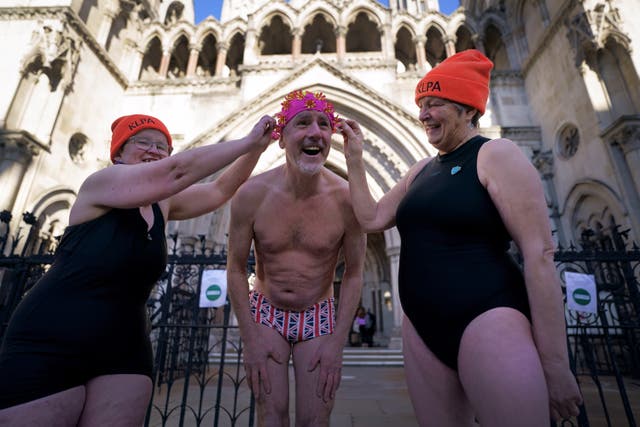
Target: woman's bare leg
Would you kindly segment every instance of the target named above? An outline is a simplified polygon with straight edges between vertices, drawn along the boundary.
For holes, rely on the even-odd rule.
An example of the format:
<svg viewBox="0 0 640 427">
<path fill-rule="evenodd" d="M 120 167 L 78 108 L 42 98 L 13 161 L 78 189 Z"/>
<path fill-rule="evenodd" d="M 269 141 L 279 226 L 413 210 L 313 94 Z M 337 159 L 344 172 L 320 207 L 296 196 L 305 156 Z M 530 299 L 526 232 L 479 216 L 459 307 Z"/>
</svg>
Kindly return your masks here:
<svg viewBox="0 0 640 427">
<path fill-rule="evenodd" d="M 82 412 L 85 400 L 85 386 L 78 386 L 73 388 L 29 402 L 0 410 L 0 426 L 7 427 L 21 427 L 25 426 L 36 427 L 63 427 L 76 426 Z"/>
<path fill-rule="evenodd" d="M 417 333 L 414 327 L 405 315 L 402 327 L 404 362 L 405 375 L 407 379 L 408 388 L 418 422 L 421 427 L 465 427 L 474 425 L 474 419 L 471 407 L 466 397 L 456 372 L 441 362 L 429 349 Z"/>
<path fill-rule="evenodd" d="M 472 321 L 464 332 L 458 357 L 459 375 L 461 382 L 481 425 L 491 426 L 528 427 L 538 427 L 550 424 L 548 392 L 540 360 L 533 338 L 529 321 L 523 314 L 513 309 L 501 307 L 487 311 Z"/>
<path fill-rule="evenodd" d="M 143 424 L 152 389 L 152 382 L 149 376 L 133 374 L 119 374 L 117 375 L 105 375 L 94 378 L 86 384 L 86 398 L 84 408 L 78 426 L 82 427 L 101 426 L 139 427 Z"/>
</svg>

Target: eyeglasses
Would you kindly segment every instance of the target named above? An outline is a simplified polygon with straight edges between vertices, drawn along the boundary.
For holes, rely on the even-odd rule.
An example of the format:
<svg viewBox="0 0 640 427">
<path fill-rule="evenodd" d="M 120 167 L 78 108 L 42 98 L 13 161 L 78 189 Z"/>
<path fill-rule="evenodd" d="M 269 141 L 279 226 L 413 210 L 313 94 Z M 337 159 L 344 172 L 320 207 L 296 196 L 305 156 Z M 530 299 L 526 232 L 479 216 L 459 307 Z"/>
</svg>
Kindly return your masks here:
<svg viewBox="0 0 640 427">
<path fill-rule="evenodd" d="M 160 154 L 165 155 L 169 155 L 171 151 L 171 147 L 166 144 L 167 143 L 161 142 L 156 142 L 144 140 L 145 139 L 130 138 L 130 142 L 131 140 L 137 148 L 145 152 L 149 151 L 155 147 L 156 151 Z"/>
</svg>

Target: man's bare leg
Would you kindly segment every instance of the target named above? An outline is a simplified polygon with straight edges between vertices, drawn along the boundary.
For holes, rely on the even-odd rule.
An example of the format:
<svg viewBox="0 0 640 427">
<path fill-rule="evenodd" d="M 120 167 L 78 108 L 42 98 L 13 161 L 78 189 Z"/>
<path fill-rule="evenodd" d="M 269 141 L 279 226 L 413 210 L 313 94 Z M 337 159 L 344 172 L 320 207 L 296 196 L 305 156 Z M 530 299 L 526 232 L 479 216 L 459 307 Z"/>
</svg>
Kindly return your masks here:
<svg viewBox="0 0 640 427">
<path fill-rule="evenodd" d="M 279 332 L 265 325 L 259 325 L 263 338 L 270 341 L 279 354 L 283 362 L 279 364 L 271 359 L 267 360 L 267 365 L 268 373 L 271 385 L 271 393 L 268 394 L 262 389 L 260 396 L 256 401 L 259 427 L 289 427 L 290 423 L 289 416 L 289 389 L 288 366 L 288 356 L 291 351 L 291 346 L 289 342 L 285 340 Z"/>
<path fill-rule="evenodd" d="M 334 399 L 324 403 L 322 398 L 318 397 L 316 393 L 320 367 L 316 367 L 313 371 L 309 372 L 308 368 L 311 360 L 318 349 L 328 339 L 333 337 L 329 335 L 327 335 L 296 343 L 293 347 L 293 361 L 295 376 L 296 409 L 295 423 L 296 427 L 320 427 L 329 426 L 330 415 L 334 405 Z"/>
</svg>

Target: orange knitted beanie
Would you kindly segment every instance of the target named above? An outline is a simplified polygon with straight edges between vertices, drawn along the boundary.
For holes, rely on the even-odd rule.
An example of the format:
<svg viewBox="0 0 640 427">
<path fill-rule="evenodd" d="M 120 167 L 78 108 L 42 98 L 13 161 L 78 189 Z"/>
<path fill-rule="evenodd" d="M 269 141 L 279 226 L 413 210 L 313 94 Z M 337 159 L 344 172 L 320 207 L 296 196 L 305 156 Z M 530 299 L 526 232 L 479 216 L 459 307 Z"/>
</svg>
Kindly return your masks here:
<svg viewBox="0 0 640 427">
<path fill-rule="evenodd" d="M 166 136 L 169 147 L 172 147 L 172 139 L 170 134 L 163 122 L 156 118 L 148 115 L 140 114 L 136 114 L 119 117 L 111 124 L 112 135 L 110 153 L 110 157 L 113 163 L 115 157 L 122 146 L 130 137 L 145 129 L 155 129 L 161 132 Z"/>
<path fill-rule="evenodd" d="M 415 93 L 415 100 L 416 104 L 422 97 L 431 96 L 449 100 L 475 108 L 482 114 L 484 114 L 488 97 L 489 90 L 490 72 L 493 67 L 493 62 L 476 49 L 469 49 L 450 56 L 427 73 L 416 86 Z"/>
</svg>

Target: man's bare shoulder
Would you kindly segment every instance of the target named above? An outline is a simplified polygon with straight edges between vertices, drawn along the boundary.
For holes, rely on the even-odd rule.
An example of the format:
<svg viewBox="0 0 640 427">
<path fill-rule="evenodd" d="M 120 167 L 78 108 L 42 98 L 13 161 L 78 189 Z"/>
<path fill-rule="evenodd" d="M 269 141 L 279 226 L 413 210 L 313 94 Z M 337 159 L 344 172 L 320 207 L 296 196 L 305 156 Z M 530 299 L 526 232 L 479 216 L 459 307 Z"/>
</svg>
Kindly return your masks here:
<svg viewBox="0 0 640 427">
<path fill-rule="evenodd" d="M 263 194 L 270 191 L 279 185 L 279 179 L 281 175 L 281 167 L 278 167 L 259 174 L 249 178 L 238 190 L 236 193 L 236 197 L 251 197 L 257 194 Z"/>
<path fill-rule="evenodd" d="M 342 192 L 346 190 L 348 192 L 349 187 L 348 185 L 348 181 L 344 178 L 331 170 L 325 167 L 323 170 L 323 175 L 325 180 L 325 184 L 326 188 L 332 191 L 338 191 Z"/>
<path fill-rule="evenodd" d="M 349 190 L 349 185 L 347 180 L 341 176 L 330 170 L 325 168 L 324 172 L 325 184 L 324 188 L 330 195 L 330 196 L 335 198 L 342 203 L 347 203 L 345 204 L 351 205 L 351 200 Z"/>
</svg>

